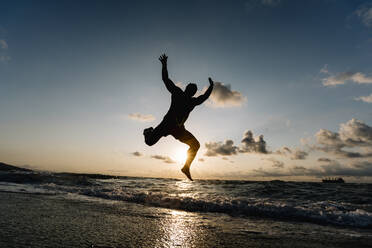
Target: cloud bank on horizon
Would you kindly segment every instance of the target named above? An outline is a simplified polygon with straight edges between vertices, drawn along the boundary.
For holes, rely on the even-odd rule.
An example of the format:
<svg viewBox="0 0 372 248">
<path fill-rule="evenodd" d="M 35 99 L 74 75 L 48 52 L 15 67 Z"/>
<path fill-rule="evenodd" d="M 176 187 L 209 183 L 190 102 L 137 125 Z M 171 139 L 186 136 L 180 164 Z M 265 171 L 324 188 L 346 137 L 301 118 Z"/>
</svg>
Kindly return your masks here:
<svg viewBox="0 0 372 248">
<path fill-rule="evenodd" d="M 258 176 L 271 177 L 296 176 L 313 176 L 317 177 L 332 176 L 339 176 L 368 177 L 372 176 L 372 127 L 357 119 L 352 119 L 345 123 L 341 123 L 338 133 L 325 129 L 321 129 L 315 134 L 316 144 L 306 144 L 309 148 L 309 152 L 299 151 L 295 152 L 293 159 L 297 159 L 301 160 L 306 158 L 311 153 L 315 153 L 314 156 L 319 156 L 317 152 L 325 153 L 329 157 L 317 157 L 318 165 L 308 166 L 295 165 L 285 167 L 284 163 L 274 158 L 267 159 L 273 163 L 271 169 L 258 168 L 254 170 L 254 174 Z M 273 154 L 281 155 L 294 154 L 288 147 L 284 147 Z"/>
</svg>

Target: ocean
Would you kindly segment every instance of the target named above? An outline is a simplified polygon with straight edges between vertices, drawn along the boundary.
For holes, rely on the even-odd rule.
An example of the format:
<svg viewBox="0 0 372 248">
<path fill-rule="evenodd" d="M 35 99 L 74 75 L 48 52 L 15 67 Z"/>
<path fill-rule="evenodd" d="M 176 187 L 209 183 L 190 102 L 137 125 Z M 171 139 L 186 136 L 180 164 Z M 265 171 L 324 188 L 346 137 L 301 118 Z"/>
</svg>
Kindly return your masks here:
<svg viewBox="0 0 372 248">
<path fill-rule="evenodd" d="M 372 239 L 372 184 L 364 184 L 348 183 L 338 184 L 306 182 L 217 180 L 196 180 L 192 182 L 178 179 L 132 177 L 121 177 L 91 174 L 55 173 L 24 171 L 0 171 L 0 247 L 258 247 L 341 247 L 370 247 Z M 37 233 L 40 227 L 45 233 Z"/>
</svg>

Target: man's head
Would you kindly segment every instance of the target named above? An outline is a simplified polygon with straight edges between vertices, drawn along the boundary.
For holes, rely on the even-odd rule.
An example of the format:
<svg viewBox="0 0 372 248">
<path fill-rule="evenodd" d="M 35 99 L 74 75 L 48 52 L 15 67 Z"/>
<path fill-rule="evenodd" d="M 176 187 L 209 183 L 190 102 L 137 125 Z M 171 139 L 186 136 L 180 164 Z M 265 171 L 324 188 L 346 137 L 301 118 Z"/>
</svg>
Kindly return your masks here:
<svg viewBox="0 0 372 248">
<path fill-rule="evenodd" d="M 189 83 L 186 87 L 184 93 L 185 91 L 186 95 L 190 96 L 191 98 L 197 91 L 197 85 L 192 83 Z"/>
</svg>

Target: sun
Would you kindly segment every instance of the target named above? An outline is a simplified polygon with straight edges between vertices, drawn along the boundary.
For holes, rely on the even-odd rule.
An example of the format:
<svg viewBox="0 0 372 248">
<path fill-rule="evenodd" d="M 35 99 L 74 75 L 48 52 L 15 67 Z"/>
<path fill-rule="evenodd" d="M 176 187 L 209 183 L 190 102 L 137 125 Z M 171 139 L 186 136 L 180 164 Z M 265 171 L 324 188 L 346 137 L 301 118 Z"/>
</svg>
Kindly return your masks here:
<svg viewBox="0 0 372 248">
<path fill-rule="evenodd" d="M 185 163 L 187 156 L 187 149 L 183 148 L 180 148 L 176 150 L 173 156 L 172 156 L 174 160 L 181 164 Z"/>
</svg>

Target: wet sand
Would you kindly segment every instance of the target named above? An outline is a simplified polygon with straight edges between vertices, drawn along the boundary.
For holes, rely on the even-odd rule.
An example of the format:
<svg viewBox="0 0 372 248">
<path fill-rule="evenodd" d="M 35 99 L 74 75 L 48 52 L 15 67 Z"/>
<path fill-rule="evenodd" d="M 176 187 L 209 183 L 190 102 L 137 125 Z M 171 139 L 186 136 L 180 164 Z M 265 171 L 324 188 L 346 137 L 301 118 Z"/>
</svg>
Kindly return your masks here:
<svg viewBox="0 0 372 248">
<path fill-rule="evenodd" d="M 0 192 L 0 247 L 328 247 L 370 247 L 372 240 L 371 230 L 332 227 L 306 223 L 299 223 L 276 221 L 265 219 L 232 217 L 224 214 L 196 213 L 145 206 L 137 204 L 116 201 L 98 200 L 94 198 L 84 198 L 71 195 L 66 197 L 36 194 Z"/>
</svg>

